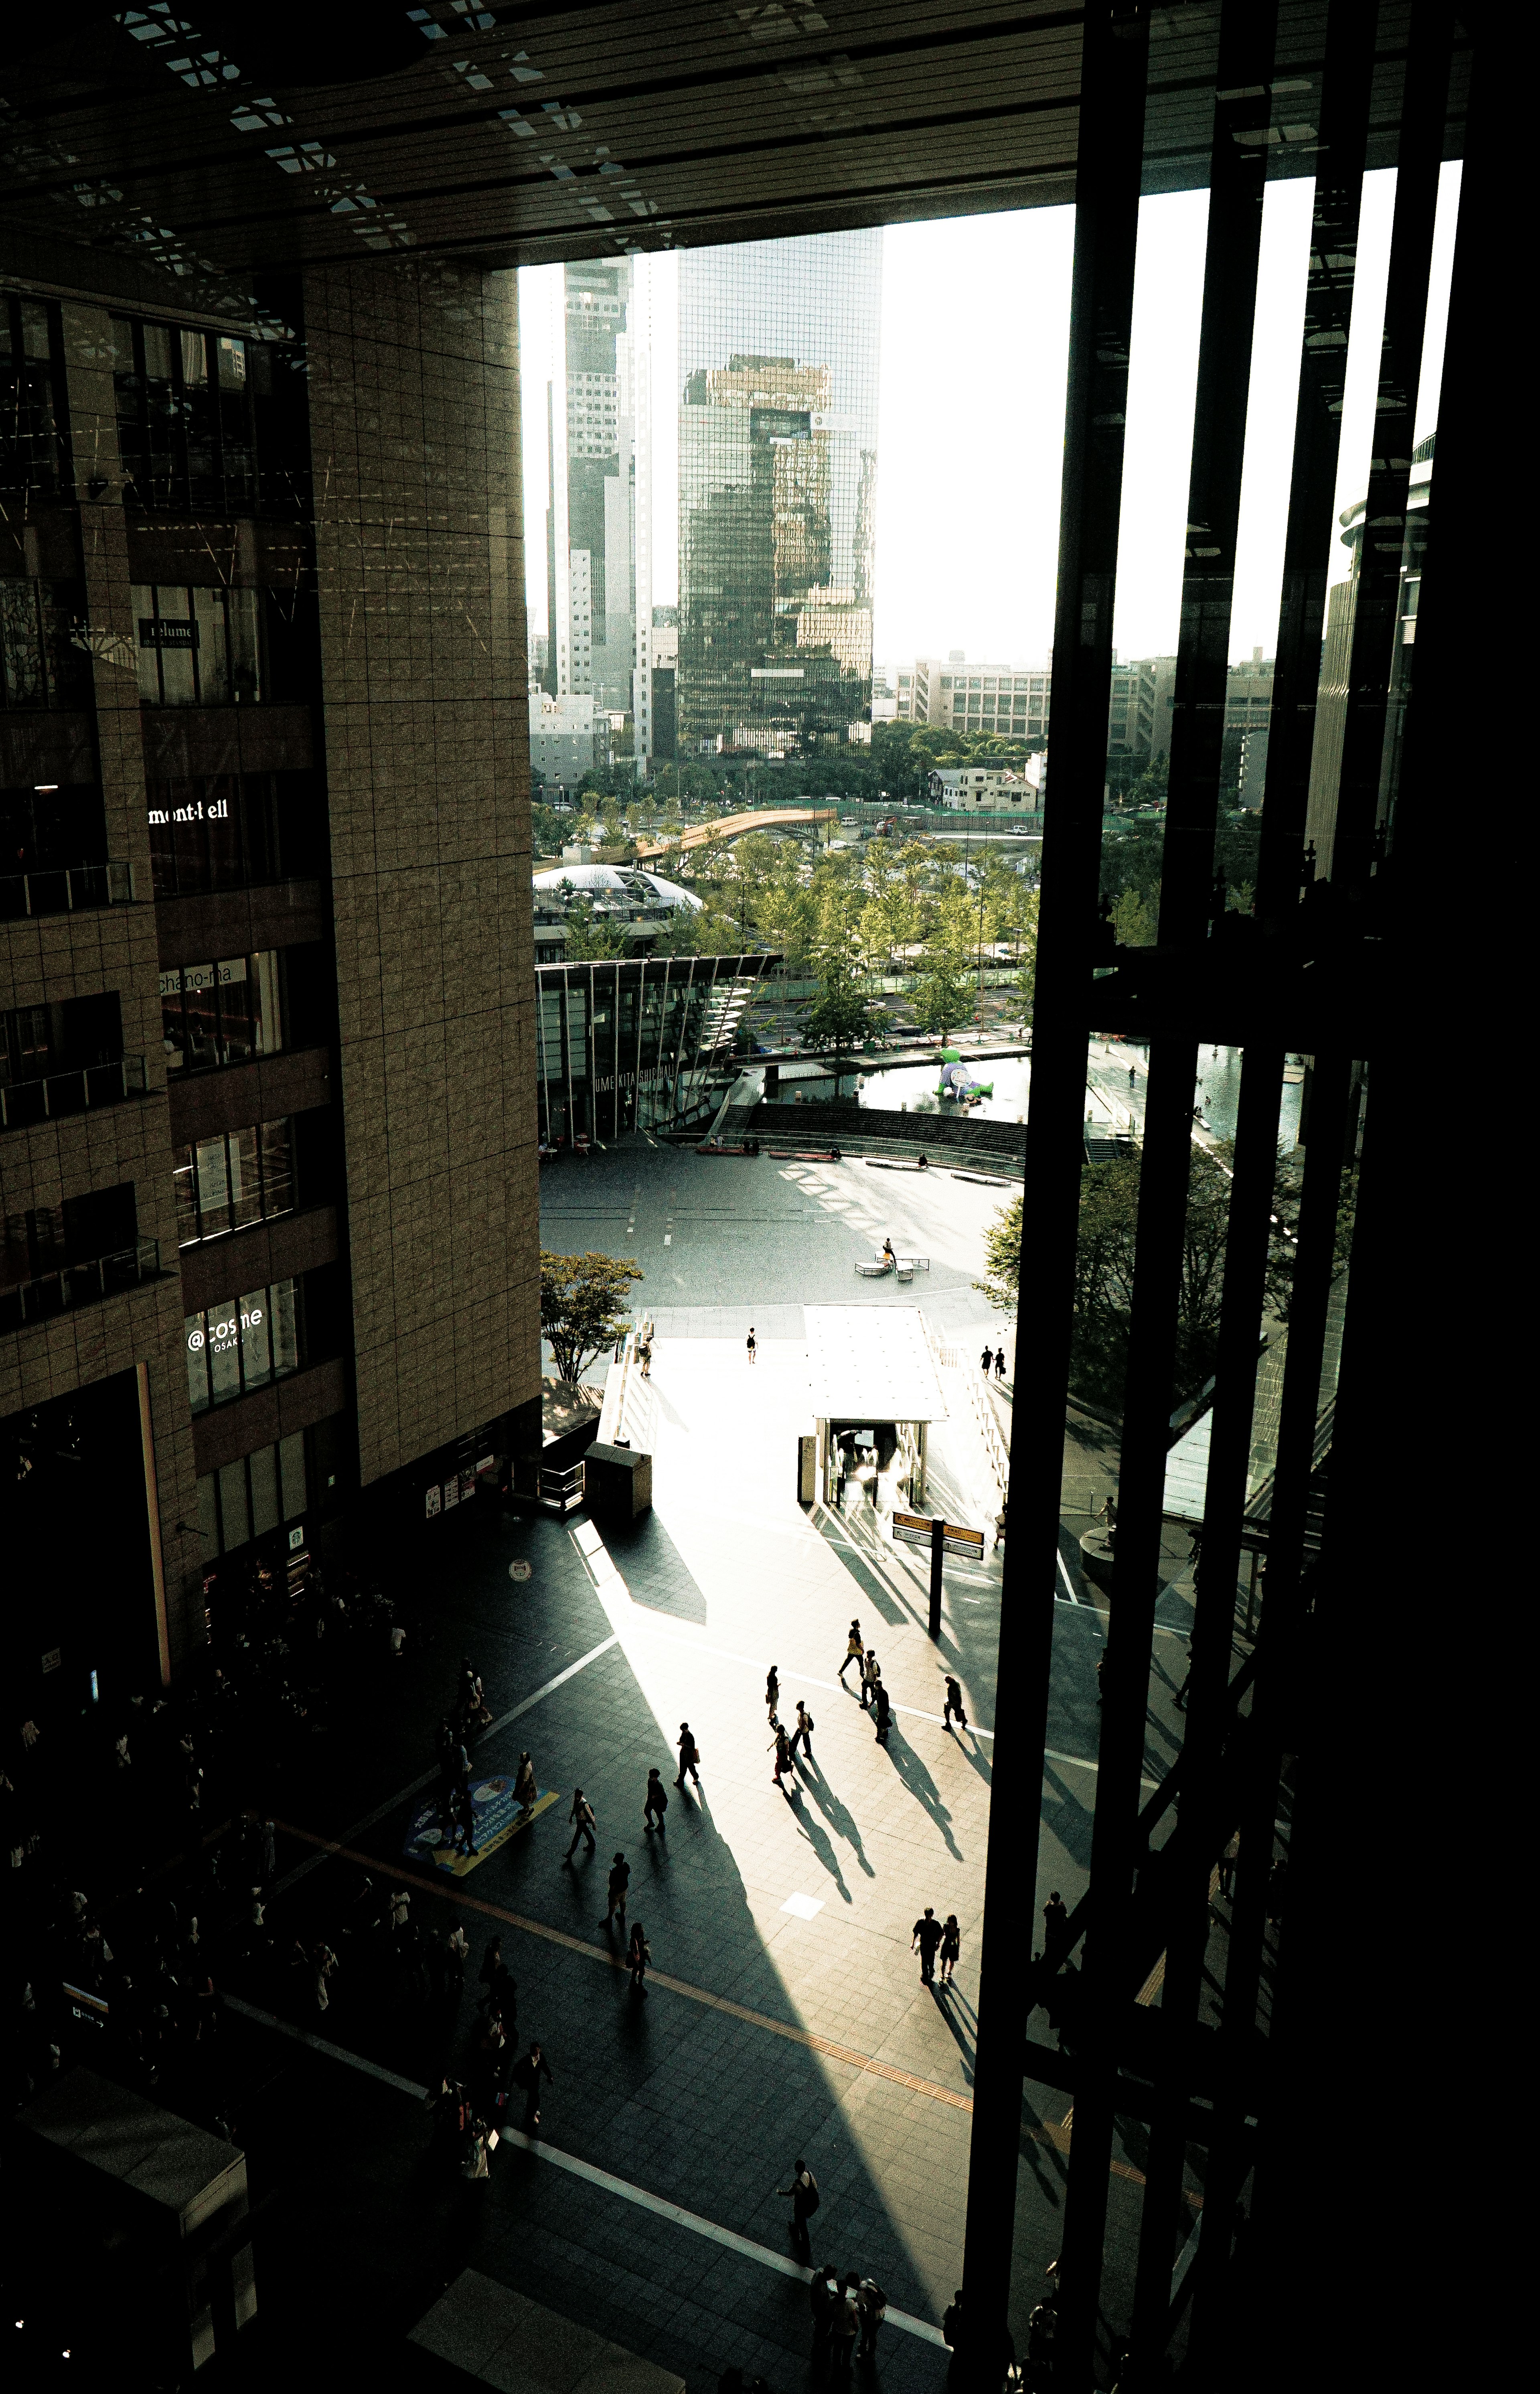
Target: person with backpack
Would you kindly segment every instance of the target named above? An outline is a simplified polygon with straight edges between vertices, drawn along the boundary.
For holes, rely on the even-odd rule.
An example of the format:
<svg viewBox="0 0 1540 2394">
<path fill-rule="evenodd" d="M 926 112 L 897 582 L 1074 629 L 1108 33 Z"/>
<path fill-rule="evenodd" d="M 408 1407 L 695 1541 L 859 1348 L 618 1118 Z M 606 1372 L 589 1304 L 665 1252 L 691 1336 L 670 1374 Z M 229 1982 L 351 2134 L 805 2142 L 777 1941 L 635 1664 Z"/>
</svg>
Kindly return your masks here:
<svg viewBox="0 0 1540 2394">
<path fill-rule="evenodd" d="M 812 1760 L 810 1738 L 815 1726 L 813 1717 L 802 1701 L 798 1700 L 796 1707 L 796 1726 L 792 1735 L 791 1743 L 794 1758 L 797 1744 L 800 1741 L 807 1759 Z"/>
<path fill-rule="evenodd" d="M 862 1708 L 866 1709 L 872 1702 L 880 1677 L 880 1665 L 875 1649 L 866 1649 L 861 1663 L 862 1695 L 861 1700 Z"/>
<path fill-rule="evenodd" d="M 649 1771 L 644 1805 L 644 1833 L 651 1834 L 654 1824 L 654 1815 L 659 1832 L 666 1828 L 665 1815 L 668 1799 L 658 1767 L 652 1767 Z"/>
<path fill-rule="evenodd" d="M 810 2265 L 810 2240 L 809 2223 L 819 2206 L 821 2199 L 816 2182 L 804 2159 L 798 2155 L 794 2162 L 794 2175 L 790 2187 L 776 2190 L 779 2197 L 791 2199 L 794 2212 L 790 2225 L 794 2247 L 804 2265 Z"/>
</svg>

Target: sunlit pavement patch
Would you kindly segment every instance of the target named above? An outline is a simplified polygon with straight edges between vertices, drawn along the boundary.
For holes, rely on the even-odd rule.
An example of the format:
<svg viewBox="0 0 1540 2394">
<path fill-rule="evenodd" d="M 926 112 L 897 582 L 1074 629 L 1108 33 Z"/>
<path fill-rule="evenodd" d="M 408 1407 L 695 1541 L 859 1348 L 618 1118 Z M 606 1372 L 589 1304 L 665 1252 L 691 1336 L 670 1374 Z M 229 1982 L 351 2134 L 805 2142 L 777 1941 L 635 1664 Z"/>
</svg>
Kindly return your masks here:
<svg viewBox="0 0 1540 2394">
<path fill-rule="evenodd" d="M 555 1790 L 540 1794 L 528 1814 L 523 1814 L 514 1799 L 514 1777 L 499 1775 L 468 1782 L 474 1809 L 475 1851 L 447 1846 L 442 1839 L 440 1801 L 434 1799 L 424 1802 L 415 1813 L 401 1849 L 405 1858 L 428 1864 L 442 1874 L 462 1878 L 558 1800 Z"/>
</svg>

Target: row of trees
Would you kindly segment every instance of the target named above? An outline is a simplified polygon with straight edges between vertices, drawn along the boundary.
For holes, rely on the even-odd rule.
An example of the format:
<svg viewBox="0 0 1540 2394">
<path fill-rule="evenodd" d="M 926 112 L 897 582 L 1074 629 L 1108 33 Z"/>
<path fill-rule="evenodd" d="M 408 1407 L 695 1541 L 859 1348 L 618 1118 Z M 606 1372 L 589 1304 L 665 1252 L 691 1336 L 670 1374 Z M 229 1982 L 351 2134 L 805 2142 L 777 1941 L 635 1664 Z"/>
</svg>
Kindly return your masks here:
<svg viewBox="0 0 1540 2394">
<path fill-rule="evenodd" d="M 1075 1266 L 1071 1387 L 1086 1401 L 1121 1413 L 1124 1401 L 1133 1289 L 1140 1164 L 1137 1156 L 1086 1166 L 1082 1171 Z M 1201 1389 L 1216 1368 L 1231 1191 L 1230 1148 L 1212 1150 L 1194 1144 L 1191 1150 L 1178 1310 L 1178 1334 L 1172 1395 L 1173 1409 Z M 1265 1283 L 1265 1307 L 1275 1320 L 1286 1325 L 1293 1302 L 1301 1173 L 1293 1155 L 1279 1158 Z M 1018 1195 L 1002 1210 L 985 1238 L 985 1276 L 976 1283 L 1001 1311 L 1015 1315 L 1021 1302 L 1020 1263 L 1023 1198 Z M 1356 1201 L 1356 1172 L 1346 1175 L 1336 1224 L 1336 1275 L 1347 1268 Z"/>
</svg>

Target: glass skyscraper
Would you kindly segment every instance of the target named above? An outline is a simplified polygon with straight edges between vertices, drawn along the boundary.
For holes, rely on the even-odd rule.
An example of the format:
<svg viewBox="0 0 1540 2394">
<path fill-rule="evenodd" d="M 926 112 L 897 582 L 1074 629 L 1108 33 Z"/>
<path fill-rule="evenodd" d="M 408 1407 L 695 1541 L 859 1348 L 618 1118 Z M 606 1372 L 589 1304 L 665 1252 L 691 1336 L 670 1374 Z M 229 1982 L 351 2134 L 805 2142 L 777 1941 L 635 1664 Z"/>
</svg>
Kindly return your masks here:
<svg viewBox="0 0 1540 2394">
<path fill-rule="evenodd" d="M 651 752 L 651 395 L 649 260 L 638 258 L 567 265 L 562 280 L 560 369 L 546 396 L 550 481 L 546 521 L 549 639 L 544 684 L 556 698 L 590 694 L 599 707 L 632 714 L 635 755 L 643 763 Z"/>
<path fill-rule="evenodd" d="M 678 755 L 683 758 L 725 746 L 783 755 L 841 742 L 870 715 L 882 233 L 874 230 L 687 252 L 680 260 Z"/>
</svg>

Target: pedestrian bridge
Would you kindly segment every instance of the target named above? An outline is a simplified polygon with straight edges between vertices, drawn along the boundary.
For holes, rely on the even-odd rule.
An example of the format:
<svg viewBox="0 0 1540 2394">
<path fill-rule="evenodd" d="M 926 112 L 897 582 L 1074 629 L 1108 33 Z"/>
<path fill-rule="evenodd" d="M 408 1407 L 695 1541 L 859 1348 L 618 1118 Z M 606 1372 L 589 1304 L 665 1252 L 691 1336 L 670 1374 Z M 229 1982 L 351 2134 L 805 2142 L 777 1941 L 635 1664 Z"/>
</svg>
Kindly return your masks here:
<svg viewBox="0 0 1540 2394">
<path fill-rule="evenodd" d="M 741 812 L 685 830 L 678 840 L 644 840 L 637 842 L 636 858 L 639 863 L 678 850 L 680 854 L 709 845 L 733 840 L 746 832 L 780 828 L 783 829 L 836 822 L 836 809 L 764 809 Z"/>
</svg>

